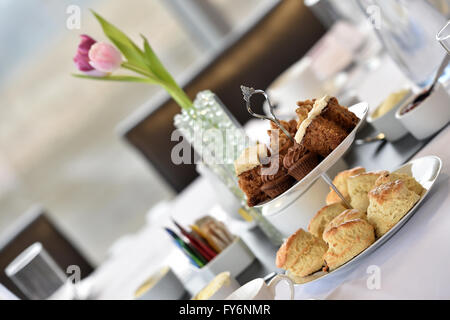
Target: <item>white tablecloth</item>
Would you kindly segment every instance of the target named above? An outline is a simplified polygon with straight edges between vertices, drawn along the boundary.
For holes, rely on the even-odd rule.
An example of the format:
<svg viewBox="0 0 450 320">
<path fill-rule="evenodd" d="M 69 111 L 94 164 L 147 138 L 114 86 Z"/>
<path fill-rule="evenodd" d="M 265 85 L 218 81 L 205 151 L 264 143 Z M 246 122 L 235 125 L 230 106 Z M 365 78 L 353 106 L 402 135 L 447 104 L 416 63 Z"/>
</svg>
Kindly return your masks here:
<svg viewBox="0 0 450 320">
<path fill-rule="evenodd" d="M 107 260 L 100 265 L 93 273 L 79 284 L 80 296 L 84 298 L 97 299 L 133 299 L 135 290 L 151 275 L 164 266 L 170 266 L 180 279 L 185 282 L 186 288 L 190 291 L 200 290 L 200 284 L 189 284 L 190 279 L 197 270 L 190 265 L 189 261 L 173 243 L 171 239 L 162 228 L 167 226 L 176 229 L 172 224 L 171 217 L 183 225 L 188 226 L 197 218 L 209 213 L 224 222 L 229 219 L 224 211 L 217 207 L 218 200 L 213 192 L 208 191 L 211 187 L 209 182 L 201 176 L 185 189 L 173 202 L 162 202 L 150 210 L 147 215 L 147 222 L 138 232 L 121 237 L 110 248 Z M 234 221 L 232 231 L 238 235 L 241 228 L 248 228 L 249 226 L 242 222 Z"/>
<path fill-rule="evenodd" d="M 405 225 L 381 247 L 345 272 L 313 283 L 296 287 L 295 299 L 446 299 L 450 298 L 450 211 L 450 149 L 448 145 L 450 141 L 450 127 L 447 127 L 414 157 L 416 158 L 428 155 L 437 155 L 443 160 L 443 168 L 435 185 L 422 205 Z M 122 239 L 111 248 L 111 257 L 84 283 L 93 289 L 92 297 L 99 299 L 131 299 L 135 288 L 158 267 L 172 260 L 183 258 L 162 231 L 160 227 L 169 223 L 167 210 L 185 223 L 195 215 L 204 212 L 216 201 L 212 198 L 204 198 L 199 191 L 209 188 L 205 179 L 199 179 L 191 186 L 172 204 L 162 204 L 149 215 L 153 220 L 138 233 Z M 367 283 L 373 274 L 366 273 L 371 266 L 378 268 L 380 276 L 380 289 L 369 289 Z"/>
<path fill-rule="evenodd" d="M 449 180 L 450 174 L 450 126 L 444 130 L 413 158 L 431 155 L 437 155 L 443 160 L 443 168 L 439 177 L 427 198 L 413 216 L 397 233 L 378 249 L 344 274 L 329 278 L 296 288 L 296 299 L 314 298 L 339 299 L 450 299 L 450 212 Z M 380 281 L 377 287 L 374 277 L 379 274 Z"/>
</svg>

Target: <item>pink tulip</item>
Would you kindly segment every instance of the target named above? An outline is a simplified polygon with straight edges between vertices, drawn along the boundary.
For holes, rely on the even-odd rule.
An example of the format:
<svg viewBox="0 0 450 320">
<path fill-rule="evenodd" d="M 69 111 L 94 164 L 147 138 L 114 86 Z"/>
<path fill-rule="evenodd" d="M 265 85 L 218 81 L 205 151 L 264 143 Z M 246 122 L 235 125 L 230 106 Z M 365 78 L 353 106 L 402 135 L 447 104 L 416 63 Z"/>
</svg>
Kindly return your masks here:
<svg viewBox="0 0 450 320">
<path fill-rule="evenodd" d="M 103 42 L 99 42 L 94 44 L 90 47 L 88 56 L 90 66 L 101 72 L 109 73 L 114 71 L 120 67 L 122 62 L 122 57 L 120 52 L 112 45 L 108 43 Z"/>
<path fill-rule="evenodd" d="M 94 70 L 94 66 L 93 68 L 89 63 L 89 51 L 92 46 L 96 43 L 96 41 L 87 35 L 81 35 L 81 41 L 78 47 L 76 56 L 73 59 L 78 69 L 83 72 L 88 72 Z"/>
</svg>

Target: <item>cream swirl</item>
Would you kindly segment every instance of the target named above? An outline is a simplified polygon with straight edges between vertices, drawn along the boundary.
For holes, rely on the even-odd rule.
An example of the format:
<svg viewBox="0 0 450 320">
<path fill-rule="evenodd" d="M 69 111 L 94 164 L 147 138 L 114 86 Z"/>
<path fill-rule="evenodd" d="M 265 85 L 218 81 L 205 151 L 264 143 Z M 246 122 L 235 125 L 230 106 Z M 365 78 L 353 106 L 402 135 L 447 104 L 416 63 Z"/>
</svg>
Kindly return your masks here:
<svg viewBox="0 0 450 320">
<path fill-rule="evenodd" d="M 295 143 L 293 147 L 289 148 L 289 150 L 285 157 L 284 156 L 283 164 L 286 169 L 288 169 L 298 161 L 307 153 L 307 149 L 302 145 Z"/>
<path fill-rule="evenodd" d="M 295 136 L 295 141 L 299 144 L 301 143 L 308 127 L 315 118 L 320 115 L 323 110 L 327 106 L 329 101 L 331 97 L 327 95 L 326 95 L 320 99 L 316 100 L 313 107 L 305 120 L 303 120 L 298 129 Z"/>
</svg>

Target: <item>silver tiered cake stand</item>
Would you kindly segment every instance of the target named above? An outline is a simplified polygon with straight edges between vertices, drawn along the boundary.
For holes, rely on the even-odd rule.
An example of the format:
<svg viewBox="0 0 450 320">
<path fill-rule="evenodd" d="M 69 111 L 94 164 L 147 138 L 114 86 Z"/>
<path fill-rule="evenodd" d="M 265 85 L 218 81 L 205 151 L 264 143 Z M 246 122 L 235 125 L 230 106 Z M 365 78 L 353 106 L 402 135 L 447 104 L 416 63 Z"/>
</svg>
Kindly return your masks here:
<svg viewBox="0 0 450 320">
<path fill-rule="evenodd" d="M 296 286 L 317 281 L 353 270 L 350 268 L 356 265 L 356 263 L 366 256 L 370 254 L 378 248 L 398 231 L 409 219 L 413 215 L 429 193 L 436 181 L 442 168 L 442 160 L 435 156 L 427 156 L 410 161 L 393 171 L 394 172 L 405 174 L 413 177 L 423 186 L 424 190 L 418 202 L 387 232 L 366 249 L 336 269 L 329 272 L 319 271 L 305 278 L 298 278 L 286 272 L 289 277 L 297 283 Z M 349 107 L 349 110 L 353 112 L 360 120 L 358 124 L 340 145 L 330 154 L 305 177 L 279 196 L 258 205 L 258 207 L 265 207 L 270 205 L 283 207 L 287 207 L 301 197 L 308 189 L 310 185 L 320 177 L 335 191 L 346 205 L 351 208 L 344 197 L 338 191 L 326 173 L 343 155 L 353 143 L 356 133 L 366 118 L 368 110 L 368 104 L 363 102 Z M 270 120 L 277 124 L 283 132 L 289 135 L 276 118 L 269 100 L 265 92 L 261 90 L 257 90 L 243 87 L 244 98 L 247 103 L 248 111 L 254 116 L 258 118 Z M 268 101 L 273 118 L 255 114 L 252 110 L 250 104 L 250 97 L 254 94 L 263 94 Z"/>
<path fill-rule="evenodd" d="M 341 199 L 344 204 L 348 209 L 352 208 L 345 197 L 339 191 L 326 172 L 342 157 L 352 144 L 355 138 L 356 133 L 366 118 L 368 111 L 368 105 L 365 101 L 349 107 L 349 110 L 355 114 L 360 120 L 357 125 L 341 143 L 307 175 L 301 180 L 296 183 L 286 191 L 274 198 L 266 201 L 255 206 L 261 208 L 268 206 L 275 208 L 285 208 L 289 206 L 303 195 L 317 179 L 322 178 L 336 193 Z M 274 113 L 273 107 L 266 93 L 262 90 L 257 90 L 243 86 L 241 88 L 248 112 L 253 116 L 260 119 L 272 121 L 277 127 L 285 133 L 287 137 L 294 141 L 293 137 L 289 133 L 281 124 Z M 252 96 L 256 94 L 262 94 L 267 101 L 272 118 L 265 115 L 256 114 L 252 109 L 250 101 Z"/>
</svg>

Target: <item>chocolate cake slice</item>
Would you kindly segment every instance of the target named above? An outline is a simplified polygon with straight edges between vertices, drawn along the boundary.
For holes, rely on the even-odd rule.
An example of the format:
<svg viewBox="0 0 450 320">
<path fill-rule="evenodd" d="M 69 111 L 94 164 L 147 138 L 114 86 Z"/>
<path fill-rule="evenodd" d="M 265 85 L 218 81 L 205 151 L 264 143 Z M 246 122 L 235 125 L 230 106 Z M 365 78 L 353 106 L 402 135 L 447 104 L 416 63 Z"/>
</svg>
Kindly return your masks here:
<svg viewBox="0 0 450 320">
<path fill-rule="evenodd" d="M 347 136 L 360 120 L 354 114 L 344 107 L 340 106 L 336 98 L 326 96 L 317 100 L 309 100 L 297 103 L 299 107 L 296 111 L 299 118 L 299 126 L 296 134 L 295 139 L 298 144 L 302 144 L 310 151 L 324 157 L 328 156 Z"/>
<path fill-rule="evenodd" d="M 235 160 L 234 164 L 239 186 L 242 191 L 246 194 L 248 207 L 252 207 L 265 200 L 269 197 L 261 189 L 262 184 L 263 184 L 260 173 L 260 169 L 262 165 L 268 162 L 269 153 L 266 146 L 262 144 L 257 145 L 245 149 L 238 159 Z"/>
<path fill-rule="evenodd" d="M 279 155 L 275 155 L 271 157 L 271 163 L 276 162 L 278 166 L 270 166 L 273 168 L 263 167 L 260 169 L 261 173 L 261 179 L 263 184 L 261 190 L 265 192 L 270 198 L 274 198 L 290 188 L 295 181 L 292 176 L 289 175 L 286 168 L 284 168 L 283 163 L 283 156 Z M 268 170 L 270 172 L 264 172 Z"/>
<path fill-rule="evenodd" d="M 332 97 L 329 101 L 327 107 L 323 111 L 321 115 L 325 118 L 333 122 L 342 128 L 348 133 L 349 133 L 355 128 L 359 121 L 359 118 L 355 114 L 348 110 L 348 108 L 341 106 L 336 98 Z"/>
<path fill-rule="evenodd" d="M 267 131 L 270 138 L 270 147 L 273 154 L 279 154 L 283 156 L 287 153 L 289 148 L 293 146 L 293 142 L 285 135 L 283 131 L 278 128 L 273 122 L 270 121 L 271 129 Z M 297 120 L 293 119 L 289 121 L 280 120 L 280 123 L 290 134 L 293 138 L 295 136 L 297 129 Z"/>
</svg>

